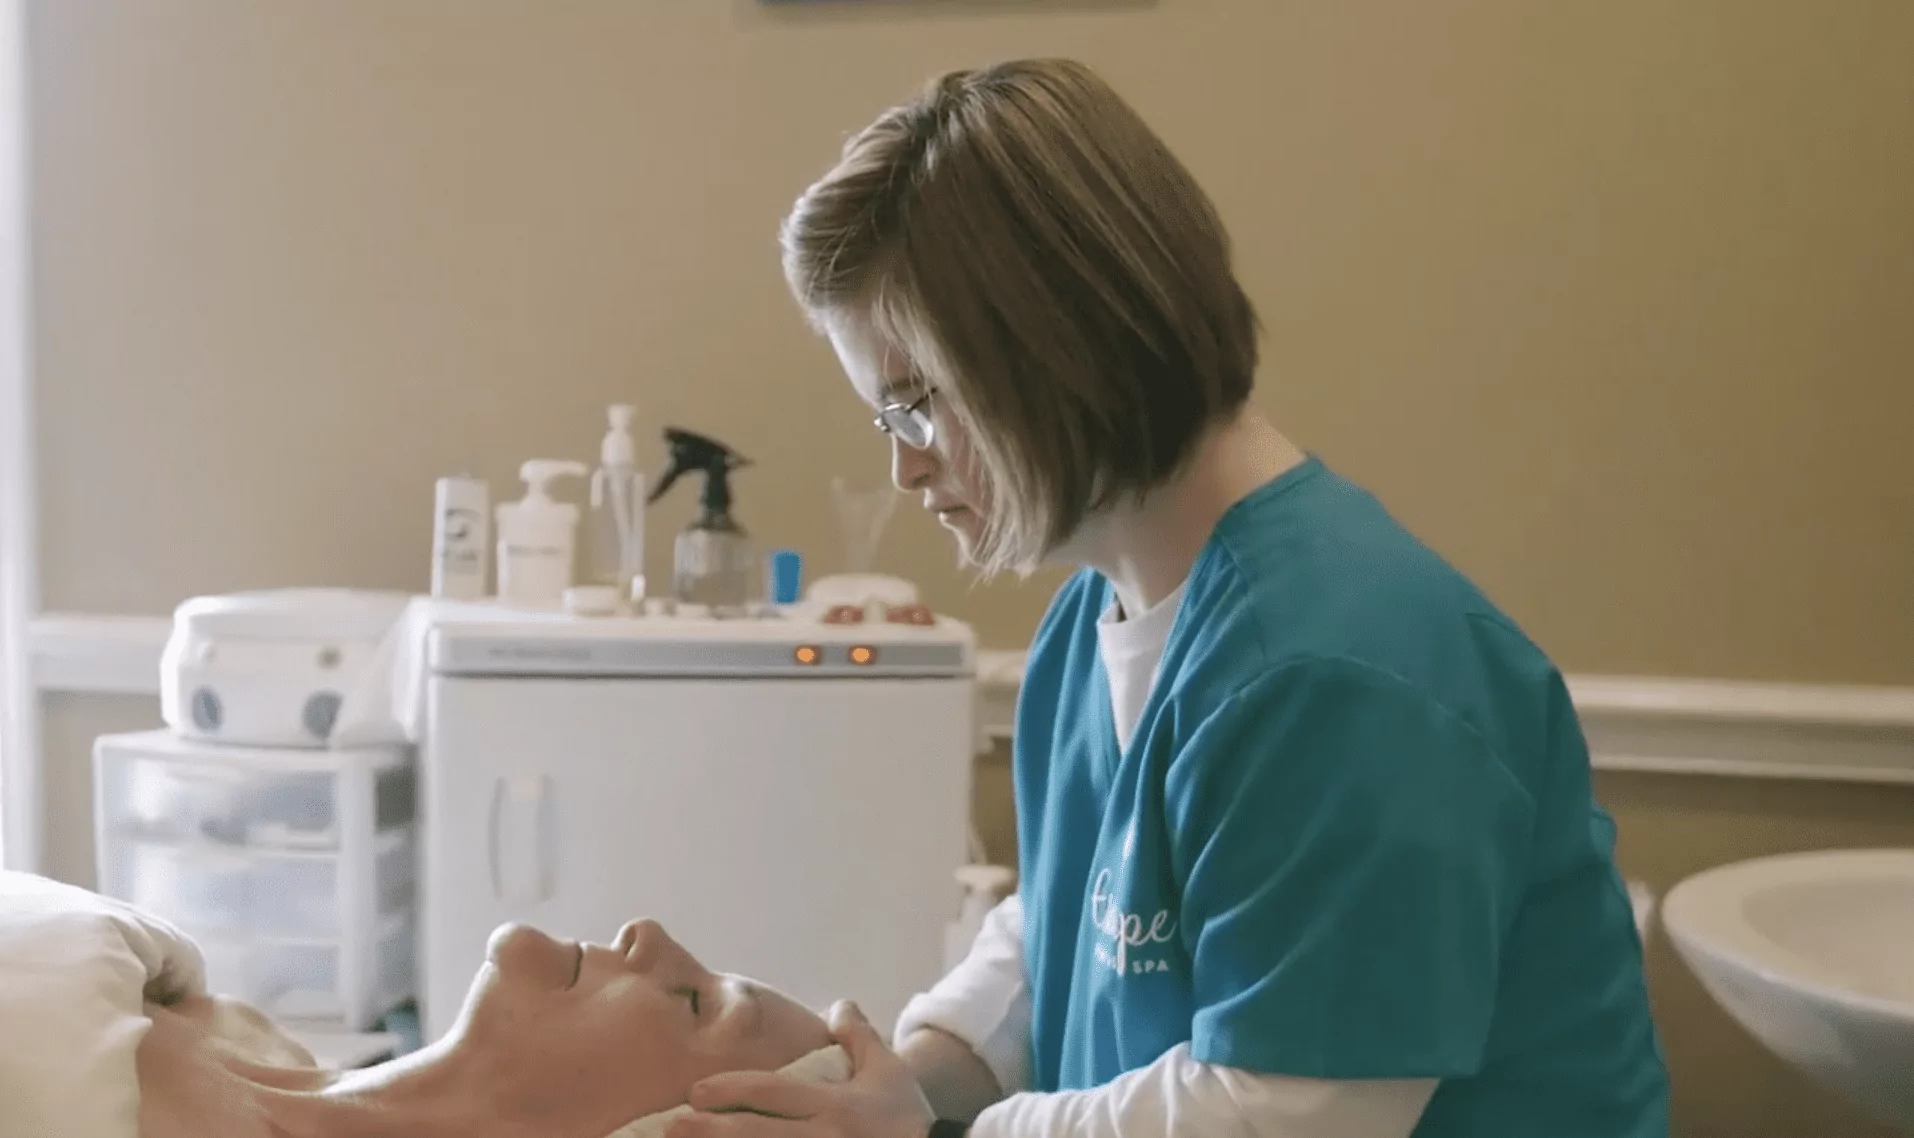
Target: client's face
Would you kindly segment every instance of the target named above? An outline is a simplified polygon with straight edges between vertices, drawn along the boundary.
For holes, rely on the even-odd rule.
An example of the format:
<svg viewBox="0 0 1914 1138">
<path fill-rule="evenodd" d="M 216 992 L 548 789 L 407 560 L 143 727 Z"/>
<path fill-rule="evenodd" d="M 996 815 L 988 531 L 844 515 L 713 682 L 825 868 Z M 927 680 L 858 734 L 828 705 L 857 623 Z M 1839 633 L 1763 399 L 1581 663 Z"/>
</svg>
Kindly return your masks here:
<svg viewBox="0 0 1914 1138">
<path fill-rule="evenodd" d="M 624 925 L 610 946 L 564 942 L 521 924 L 504 926 L 490 940 L 487 957 L 449 1042 L 453 1052 L 480 1065 L 480 1084 L 499 1110 L 514 1118 L 546 1120 L 556 1133 L 605 1135 L 636 1118 L 683 1103 L 691 1086 L 705 1076 L 727 1070 L 774 1070 L 830 1043 L 828 1029 L 820 1017 L 785 995 L 742 978 L 710 972 L 651 920 Z"/>
</svg>

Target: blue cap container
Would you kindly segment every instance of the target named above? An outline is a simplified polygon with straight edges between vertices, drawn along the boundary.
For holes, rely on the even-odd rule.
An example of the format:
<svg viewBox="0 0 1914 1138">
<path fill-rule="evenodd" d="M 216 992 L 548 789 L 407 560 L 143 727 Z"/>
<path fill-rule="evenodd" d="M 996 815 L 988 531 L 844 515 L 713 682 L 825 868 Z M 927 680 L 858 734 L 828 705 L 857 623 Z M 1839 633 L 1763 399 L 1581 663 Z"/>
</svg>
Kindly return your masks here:
<svg viewBox="0 0 1914 1138">
<path fill-rule="evenodd" d="M 795 604 L 801 599 L 803 562 L 801 554 L 794 550 L 780 549 L 770 552 L 768 569 L 769 581 L 768 595 L 772 603 L 782 605 Z"/>
</svg>

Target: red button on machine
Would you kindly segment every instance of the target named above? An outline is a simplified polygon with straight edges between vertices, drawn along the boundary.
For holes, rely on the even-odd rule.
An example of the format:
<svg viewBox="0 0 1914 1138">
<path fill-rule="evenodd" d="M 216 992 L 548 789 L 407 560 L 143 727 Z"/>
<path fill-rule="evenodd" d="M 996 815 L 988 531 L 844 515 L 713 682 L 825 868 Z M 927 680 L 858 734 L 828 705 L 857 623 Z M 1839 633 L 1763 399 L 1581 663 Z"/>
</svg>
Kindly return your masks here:
<svg viewBox="0 0 1914 1138">
<path fill-rule="evenodd" d="M 888 622 L 920 626 L 934 626 L 937 620 L 929 607 L 920 603 L 887 607 L 886 615 Z"/>
</svg>

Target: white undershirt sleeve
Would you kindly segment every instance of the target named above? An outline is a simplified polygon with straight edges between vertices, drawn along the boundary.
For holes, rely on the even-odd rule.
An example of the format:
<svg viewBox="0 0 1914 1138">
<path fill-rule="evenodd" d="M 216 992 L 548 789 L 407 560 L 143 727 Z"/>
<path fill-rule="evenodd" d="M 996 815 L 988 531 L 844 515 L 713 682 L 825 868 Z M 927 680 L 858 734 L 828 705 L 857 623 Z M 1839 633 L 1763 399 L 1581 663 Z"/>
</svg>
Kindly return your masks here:
<svg viewBox="0 0 1914 1138">
<path fill-rule="evenodd" d="M 920 1027 L 935 1027 L 965 1042 L 989 1068 L 1006 1096 L 1030 1087 L 1030 1047 L 1032 1015 L 1022 947 L 1022 911 L 1019 897 L 1013 893 L 987 914 L 973 946 L 963 960 L 927 992 L 914 997 L 901 1012 L 894 1031 L 896 1046 Z"/>
<path fill-rule="evenodd" d="M 1124 1074 L 1103 1087 L 1073 1092 L 1029 1093 L 1031 1009 L 1023 965 L 1021 904 L 1014 894 L 990 912 L 966 958 L 929 991 L 914 998 L 900 1015 L 894 1037 L 898 1044 L 918 1028 L 935 1027 L 963 1040 L 988 1066 L 1009 1098 L 984 1110 L 972 1130 L 974 1138 L 1158 1138 L 1250 1136 L 1273 1138 L 1408 1138 L 1436 1087 L 1436 1080 L 1317 1080 L 1265 1074 L 1199 1062 L 1181 1044 L 1147 1067 Z"/>
<path fill-rule="evenodd" d="M 1148 1066 L 1124 1074 L 1104 1086 L 1084 1091 L 1016 1094 L 982 1111 L 970 1131 L 972 1138 L 1262 1138 L 1408 1138 L 1438 1084 L 1432 1079 L 1341 1081 L 1268 1075 L 1200 1062 L 1191 1057 L 1188 1044 L 1180 1044 Z"/>
</svg>

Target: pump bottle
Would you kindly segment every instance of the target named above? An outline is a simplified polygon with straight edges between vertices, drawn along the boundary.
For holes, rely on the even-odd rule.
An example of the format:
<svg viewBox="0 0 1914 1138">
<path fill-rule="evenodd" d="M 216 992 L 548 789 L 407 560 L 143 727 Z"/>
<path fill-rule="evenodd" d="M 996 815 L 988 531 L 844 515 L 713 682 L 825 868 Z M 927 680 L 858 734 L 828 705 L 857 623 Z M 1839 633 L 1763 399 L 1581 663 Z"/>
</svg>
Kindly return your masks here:
<svg viewBox="0 0 1914 1138">
<path fill-rule="evenodd" d="M 665 428 L 664 435 L 672 460 L 648 499 L 656 502 L 684 472 L 696 471 L 704 475 L 701 515 L 677 535 L 674 544 L 674 592 L 679 602 L 708 605 L 716 612 L 735 610 L 750 605 L 759 575 L 754 548 L 749 536 L 730 514 L 729 473 L 750 462 L 720 441 L 677 428 Z"/>
<path fill-rule="evenodd" d="M 498 540 L 498 581 L 500 600 L 510 606 L 534 609 L 558 609 L 562 604 L 565 590 L 572 586 L 578 506 L 551 498 L 549 485 L 560 476 L 584 477 L 588 470 L 581 462 L 535 458 L 522 464 L 520 474 L 527 486 L 524 499 L 500 504 L 496 509 Z"/>
<path fill-rule="evenodd" d="M 621 602 L 644 599 L 644 523 L 645 517 L 644 474 L 636 465 L 636 444 L 631 432 L 636 409 L 629 405 L 613 405 L 608 410 L 609 426 L 601 445 L 600 466 L 592 473 L 584 532 L 584 576 L 589 585 L 611 588 Z"/>
</svg>

